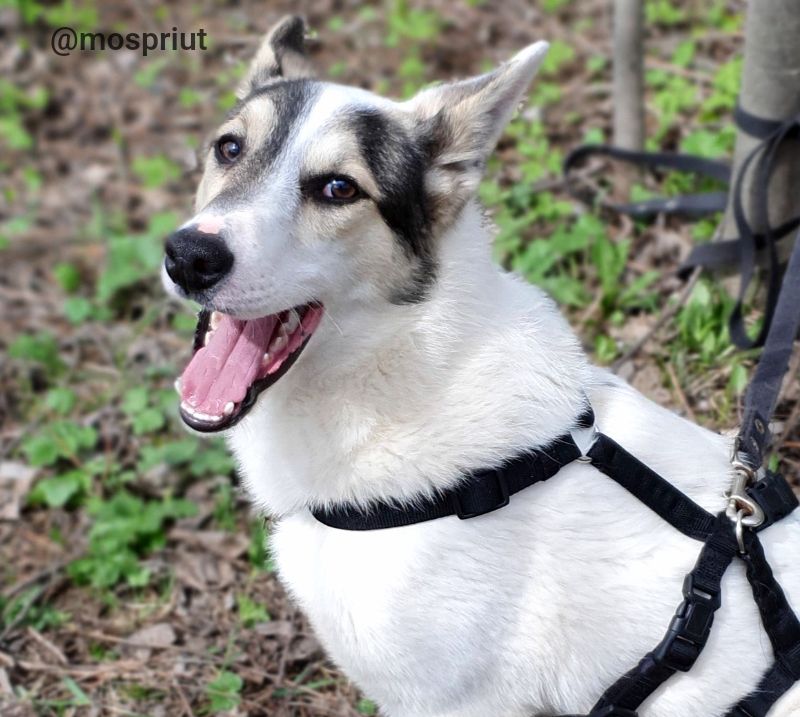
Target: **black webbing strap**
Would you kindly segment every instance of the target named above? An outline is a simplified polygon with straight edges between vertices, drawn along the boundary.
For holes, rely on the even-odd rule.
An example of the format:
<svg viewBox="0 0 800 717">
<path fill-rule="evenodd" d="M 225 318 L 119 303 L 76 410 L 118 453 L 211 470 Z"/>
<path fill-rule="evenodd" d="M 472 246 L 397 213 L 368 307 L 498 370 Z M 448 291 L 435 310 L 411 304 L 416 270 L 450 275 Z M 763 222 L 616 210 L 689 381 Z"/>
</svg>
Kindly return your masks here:
<svg viewBox="0 0 800 717">
<path fill-rule="evenodd" d="M 571 151 L 564 160 L 563 169 L 567 188 L 573 196 L 592 204 L 639 219 L 649 219 L 661 213 L 672 214 L 693 218 L 699 218 L 715 212 L 724 210 L 727 202 L 727 191 L 707 192 L 671 198 L 660 197 L 632 203 L 615 203 L 599 201 L 581 190 L 572 180 L 571 170 L 591 156 L 603 156 L 634 165 L 654 169 L 666 169 L 689 172 L 713 179 L 727 185 L 730 180 L 730 168 L 727 163 L 687 154 L 634 151 L 608 145 L 592 144 L 580 146 Z"/>
<path fill-rule="evenodd" d="M 738 439 L 739 458 L 755 469 L 763 464 L 764 452 L 770 437 L 768 427 L 768 422 L 775 409 L 782 381 L 788 367 L 795 339 L 800 328 L 800 236 L 795 242 L 775 305 L 774 316 L 755 372 L 745 395 L 743 420 Z"/>
<path fill-rule="evenodd" d="M 633 668 L 614 683 L 602 696 L 587 717 L 636 717 L 636 709 L 668 679 L 678 671 L 688 671 L 697 660 L 708 639 L 716 610 L 720 607 L 721 580 L 737 551 L 732 522 L 722 513 L 712 519 L 713 525 L 693 570 L 686 576 L 683 586 L 683 598 L 662 641 Z"/>
<path fill-rule="evenodd" d="M 800 679 L 800 623 L 789 605 L 783 590 L 777 582 L 767 561 L 761 544 L 755 535 L 749 541 L 747 553 L 742 556 L 747 568 L 747 574 L 761 617 L 762 623 L 771 643 L 775 659 L 774 664 L 764 675 L 754 690 L 727 713 L 725 717 L 765 717 L 776 701 Z"/>
<path fill-rule="evenodd" d="M 509 503 L 510 496 L 534 484 L 552 478 L 563 467 L 581 456 L 581 452 L 569 433 L 561 436 L 548 446 L 523 453 L 507 460 L 497 467 L 472 471 L 451 489 L 407 503 L 378 501 L 366 507 L 348 503 L 337 504 L 330 508 L 311 511 L 315 518 L 329 527 L 360 531 L 400 527 L 454 515 L 462 519 L 473 518 L 503 507 Z M 594 421 L 593 413 L 589 410 L 577 420 L 578 427 L 590 427 Z"/>
<path fill-rule="evenodd" d="M 770 227 L 768 220 L 768 191 L 770 179 L 777 165 L 778 153 L 786 141 L 800 135 L 800 116 L 780 122 L 754 116 L 737 107 L 733 116 L 739 128 L 762 141 L 746 157 L 735 181 L 731 203 L 738 237 L 696 247 L 679 269 L 679 274 L 685 277 L 696 267 L 715 269 L 738 265 L 741 279 L 737 300 L 729 320 L 730 333 L 735 344 L 741 348 L 751 348 L 762 344 L 769 328 L 775 308 L 780 282 L 780 273 L 776 242 L 789 235 L 800 226 L 800 217 L 794 217 L 777 227 Z M 658 167 L 691 172 L 728 184 L 730 172 L 727 164 L 687 154 L 633 152 L 606 145 L 585 145 L 572 151 L 565 159 L 564 168 L 567 190 L 583 201 L 592 201 L 573 182 L 570 170 L 589 156 L 601 155 L 639 166 L 654 168 Z M 645 219 L 660 213 L 696 218 L 725 209 L 727 192 L 718 191 L 667 198 L 662 197 L 628 204 L 601 202 L 600 206 L 637 218 Z M 763 250 L 767 256 L 767 295 L 762 326 L 758 334 L 752 339 L 746 331 L 742 307 L 754 274 L 758 253 Z M 752 193 L 752 222 L 746 217 L 743 199 L 743 179 L 752 165 L 753 173 L 750 189 Z M 762 233 L 754 230 L 753 226 L 766 228 Z"/>
<path fill-rule="evenodd" d="M 601 433 L 587 454 L 596 468 L 622 486 L 639 500 L 678 530 L 689 537 L 704 541 L 710 536 L 715 524 L 714 516 L 699 506 L 682 492 L 607 436 Z"/>
</svg>

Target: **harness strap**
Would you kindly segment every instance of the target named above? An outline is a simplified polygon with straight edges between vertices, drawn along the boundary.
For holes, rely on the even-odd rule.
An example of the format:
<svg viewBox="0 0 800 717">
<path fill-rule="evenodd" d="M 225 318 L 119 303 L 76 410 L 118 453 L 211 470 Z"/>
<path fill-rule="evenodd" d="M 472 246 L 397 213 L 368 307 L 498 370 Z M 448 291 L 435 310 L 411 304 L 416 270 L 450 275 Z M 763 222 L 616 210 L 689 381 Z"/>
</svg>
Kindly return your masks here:
<svg viewBox="0 0 800 717">
<path fill-rule="evenodd" d="M 561 436 L 548 446 L 523 453 L 507 460 L 498 466 L 473 471 L 451 489 L 407 503 L 377 501 L 366 507 L 352 503 L 339 503 L 331 507 L 313 510 L 313 516 L 328 527 L 360 531 L 400 527 L 454 515 L 462 519 L 474 518 L 508 505 L 510 496 L 534 484 L 552 478 L 563 467 L 581 456 L 582 452 L 569 433 Z M 591 427 L 594 421 L 594 414 L 590 409 L 577 419 L 578 428 Z"/>
<path fill-rule="evenodd" d="M 691 218 L 699 218 L 715 212 L 724 210 L 727 202 L 727 192 L 723 191 L 684 195 L 679 197 L 661 197 L 630 203 L 615 203 L 599 201 L 578 189 L 571 181 L 570 170 L 591 156 L 603 156 L 634 165 L 655 169 L 661 168 L 689 172 L 713 179 L 727 185 L 730 180 L 730 167 L 728 163 L 692 155 L 676 153 L 632 151 L 609 145 L 587 144 L 578 147 L 569 152 L 564 161 L 563 168 L 568 190 L 575 196 L 588 203 L 595 203 L 603 208 L 639 219 L 650 219 L 661 213 L 679 215 Z"/>
<path fill-rule="evenodd" d="M 596 468 L 619 484 L 640 501 L 681 532 L 691 538 L 703 541 L 707 540 L 714 530 L 715 518 L 678 489 L 606 435 L 601 433 L 587 454 Z"/>
<path fill-rule="evenodd" d="M 636 709 L 668 679 L 678 671 L 688 671 L 697 660 L 708 639 L 716 610 L 720 607 L 721 580 L 738 549 L 731 523 L 724 512 L 712 519 L 713 525 L 693 570 L 686 576 L 683 586 L 683 597 L 664 637 L 658 645 L 607 690 L 593 708 L 588 717 L 636 717 Z"/>
<path fill-rule="evenodd" d="M 725 717 L 765 717 L 776 701 L 800 679 L 800 622 L 791 608 L 766 559 L 762 545 L 756 536 L 752 536 L 747 553 L 741 556 L 746 565 L 747 577 L 760 613 L 763 626 L 771 643 L 775 659 L 773 664 L 762 677 L 756 688 L 727 713 Z"/>
</svg>

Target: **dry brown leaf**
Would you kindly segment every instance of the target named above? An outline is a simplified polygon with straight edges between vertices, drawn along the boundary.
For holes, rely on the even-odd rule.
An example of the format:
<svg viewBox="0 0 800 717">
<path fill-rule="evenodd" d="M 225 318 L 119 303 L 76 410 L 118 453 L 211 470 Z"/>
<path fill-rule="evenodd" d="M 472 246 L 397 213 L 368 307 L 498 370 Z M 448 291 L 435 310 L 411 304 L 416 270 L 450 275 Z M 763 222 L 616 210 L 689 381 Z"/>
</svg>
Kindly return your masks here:
<svg viewBox="0 0 800 717">
<path fill-rule="evenodd" d="M 37 473 L 36 469 L 18 462 L 4 461 L 0 463 L 0 520 L 19 520 L 22 504 Z"/>
</svg>

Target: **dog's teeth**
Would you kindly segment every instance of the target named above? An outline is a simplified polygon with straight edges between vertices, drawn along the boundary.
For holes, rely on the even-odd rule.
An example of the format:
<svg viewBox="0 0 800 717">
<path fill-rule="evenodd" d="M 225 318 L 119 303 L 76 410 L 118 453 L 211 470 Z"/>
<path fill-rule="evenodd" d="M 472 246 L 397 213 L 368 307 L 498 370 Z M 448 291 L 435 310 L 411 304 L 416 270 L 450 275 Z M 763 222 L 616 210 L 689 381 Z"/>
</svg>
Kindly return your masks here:
<svg viewBox="0 0 800 717">
<path fill-rule="evenodd" d="M 210 317 L 209 326 L 212 333 L 218 326 L 222 318 L 221 312 L 213 311 Z"/>
<path fill-rule="evenodd" d="M 182 402 L 181 405 L 182 410 L 196 420 L 203 421 L 209 423 L 218 423 L 223 420 L 224 416 L 210 415 L 197 410 L 186 402 Z"/>
<path fill-rule="evenodd" d="M 208 330 L 205 335 L 203 342 L 204 346 L 207 346 L 209 344 L 213 330 Z"/>
<path fill-rule="evenodd" d="M 285 322 L 284 327 L 287 333 L 293 332 L 297 328 L 299 321 L 296 311 L 292 311 Z"/>
<path fill-rule="evenodd" d="M 287 339 L 286 333 L 279 330 L 279 332 L 275 338 L 272 341 L 269 346 L 270 352 L 276 352 L 283 348 L 286 343 Z"/>
<path fill-rule="evenodd" d="M 234 402 L 227 402 L 224 407 L 223 412 L 225 416 L 229 416 L 232 415 L 234 410 L 235 406 Z"/>
<path fill-rule="evenodd" d="M 266 367 L 269 363 L 271 359 L 271 356 L 269 352 L 265 352 L 262 358 L 262 367 Z"/>
<path fill-rule="evenodd" d="M 181 377 L 177 377 L 174 383 L 174 385 L 175 391 L 180 395 L 182 391 L 182 381 Z"/>
</svg>

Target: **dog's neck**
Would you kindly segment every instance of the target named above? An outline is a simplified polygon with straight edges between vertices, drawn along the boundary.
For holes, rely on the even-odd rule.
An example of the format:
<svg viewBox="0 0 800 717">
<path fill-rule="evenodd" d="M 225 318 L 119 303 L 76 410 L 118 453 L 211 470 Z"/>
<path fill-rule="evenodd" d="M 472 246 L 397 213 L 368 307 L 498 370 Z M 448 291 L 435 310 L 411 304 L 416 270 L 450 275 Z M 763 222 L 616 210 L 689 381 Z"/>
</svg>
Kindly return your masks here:
<svg viewBox="0 0 800 717">
<path fill-rule="evenodd" d="M 348 307 L 329 306 L 328 322 L 321 326 L 305 354 L 292 370 L 263 396 L 248 418 L 231 433 L 231 444 L 242 463 L 244 479 L 255 500 L 272 513 L 283 514 L 307 506 L 346 500 L 365 502 L 375 498 L 408 498 L 449 485 L 468 469 L 497 462 L 515 452 L 546 443 L 560 434 L 583 408 L 587 363 L 581 348 L 553 303 L 539 290 L 496 268 L 490 258 L 490 236 L 477 207 L 470 204 L 440 242 L 436 280 L 427 299 L 415 305 L 395 306 L 386 303 Z"/>
</svg>

